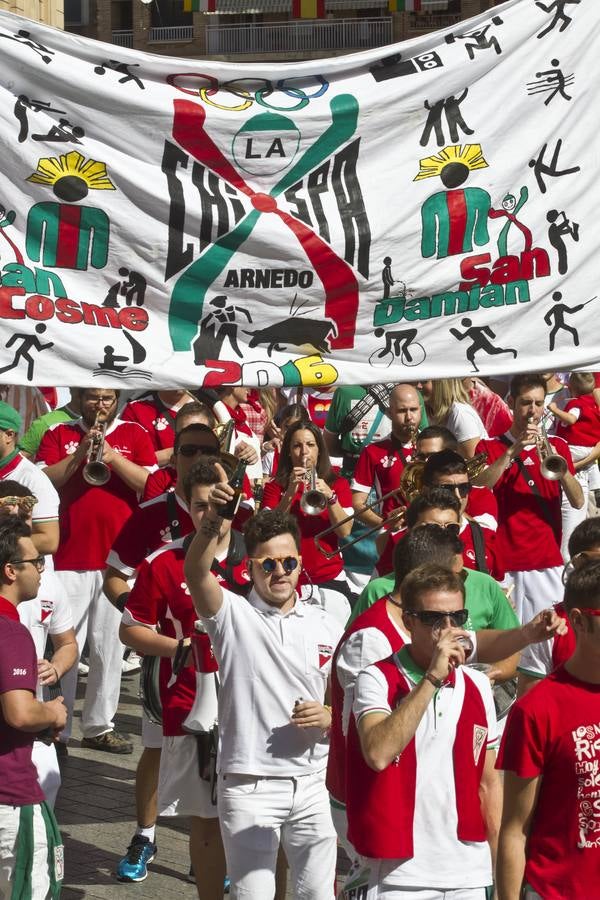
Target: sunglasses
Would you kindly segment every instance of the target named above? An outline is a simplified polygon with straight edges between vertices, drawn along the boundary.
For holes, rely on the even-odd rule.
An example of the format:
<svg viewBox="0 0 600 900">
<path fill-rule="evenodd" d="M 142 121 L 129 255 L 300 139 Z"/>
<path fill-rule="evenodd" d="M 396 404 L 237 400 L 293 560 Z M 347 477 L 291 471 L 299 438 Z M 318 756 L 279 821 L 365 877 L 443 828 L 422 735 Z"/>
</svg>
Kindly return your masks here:
<svg viewBox="0 0 600 900">
<path fill-rule="evenodd" d="M 596 608 L 578 607 L 579 611 L 583 614 L 595 617 L 600 617 L 600 609 Z"/>
<path fill-rule="evenodd" d="M 28 514 L 31 513 L 37 501 L 36 497 L 30 496 L 23 497 L 9 496 L 0 498 L 0 507 L 17 506 L 24 512 Z"/>
<path fill-rule="evenodd" d="M 45 566 L 45 557 L 41 555 L 35 558 L 17 559 L 10 561 L 12 565 L 22 565 L 27 563 L 31 563 L 36 569 L 38 573 L 43 573 Z"/>
<path fill-rule="evenodd" d="M 194 444 L 185 444 L 178 447 L 177 453 L 178 453 L 184 457 L 190 458 L 198 454 L 207 455 L 218 455 L 219 451 L 219 447 Z"/>
<path fill-rule="evenodd" d="M 449 619 L 452 627 L 462 627 L 467 623 L 469 612 L 467 609 L 463 609 L 450 612 L 446 612 L 426 610 L 408 610 L 404 609 L 405 614 L 409 615 L 417 619 L 423 624 L 428 627 L 435 627 L 444 624 L 445 620 Z"/>
<path fill-rule="evenodd" d="M 271 557 L 257 558 L 249 557 L 250 560 L 260 565 L 265 574 L 272 574 L 275 570 L 278 562 L 280 563 L 285 573 L 289 575 L 299 566 L 299 558 L 292 556 L 288 556 L 286 557 Z"/>
<path fill-rule="evenodd" d="M 435 526 L 447 530 L 451 533 L 458 535 L 460 532 L 460 525 L 457 523 L 445 523 L 445 524 L 434 522 L 422 522 L 418 523 L 417 527 L 428 527 Z"/>
<path fill-rule="evenodd" d="M 458 492 L 459 496 L 463 498 L 467 497 L 471 491 L 472 485 L 468 482 L 462 482 L 464 483 L 454 484 L 450 483 L 442 484 L 437 484 L 436 486 L 452 492 Z"/>
<path fill-rule="evenodd" d="M 597 552 L 581 551 L 571 558 L 565 565 L 562 572 L 561 578 L 563 586 L 566 586 L 568 579 L 573 572 L 581 568 L 588 563 L 593 564 L 600 565 L 600 558 Z"/>
</svg>

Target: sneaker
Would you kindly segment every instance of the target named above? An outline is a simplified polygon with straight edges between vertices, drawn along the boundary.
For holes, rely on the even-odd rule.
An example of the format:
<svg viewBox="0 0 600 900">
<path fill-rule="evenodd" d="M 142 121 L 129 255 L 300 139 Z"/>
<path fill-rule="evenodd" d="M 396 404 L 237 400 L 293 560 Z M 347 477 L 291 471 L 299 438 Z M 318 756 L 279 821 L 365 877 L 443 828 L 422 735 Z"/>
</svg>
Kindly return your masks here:
<svg viewBox="0 0 600 900">
<path fill-rule="evenodd" d="M 141 660 L 138 654 L 132 651 L 127 657 L 122 660 L 122 674 L 134 674 L 140 671 L 141 667 Z"/>
<path fill-rule="evenodd" d="M 79 675 L 86 676 L 89 672 L 89 665 L 82 661 L 81 660 L 78 664 L 78 671 Z"/>
<path fill-rule="evenodd" d="M 135 835 L 130 844 L 124 858 L 120 860 L 116 872 L 117 880 L 125 882 L 140 882 L 146 879 L 148 873 L 147 867 L 153 860 L 157 852 L 157 847 L 155 843 L 150 842 L 149 838 L 141 835 Z"/>
<path fill-rule="evenodd" d="M 81 742 L 81 747 L 89 749 L 117 754 L 131 754 L 133 751 L 133 743 L 114 730 L 95 737 L 84 737 Z"/>
</svg>

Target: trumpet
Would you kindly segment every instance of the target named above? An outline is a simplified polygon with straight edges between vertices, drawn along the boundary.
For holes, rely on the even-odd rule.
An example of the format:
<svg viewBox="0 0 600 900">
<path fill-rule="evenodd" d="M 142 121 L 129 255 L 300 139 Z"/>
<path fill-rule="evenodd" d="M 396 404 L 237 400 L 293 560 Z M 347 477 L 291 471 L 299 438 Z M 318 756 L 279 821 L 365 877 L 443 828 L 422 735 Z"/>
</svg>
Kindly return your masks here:
<svg viewBox="0 0 600 900">
<path fill-rule="evenodd" d="M 109 466 L 102 461 L 107 425 L 106 419 L 102 420 L 102 413 L 98 411 L 93 427 L 95 432 L 90 443 L 85 464 L 82 471 L 83 478 L 89 484 L 95 486 L 101 486 L 107 483 L 111 476 L 111 472 Z"/>
<path fill-rule="evenodd" d="M 549 440 L 546 429 L 542 420 L 540 420 L 540 433 L 536 440 L 536 447 L 540 463 L 540 471 L 544 479 L 554 481 L 560 480 L 567 472 L 567 463 L 565 459 L 555 452 Z M 533 414 L 528 415 L 528 423 L 532 420 Z"/>
<path fill-rule="evenodd" d="M 318 490 L 316 486 L 317 476 L 317 471 L 316 466 L 307 469 L 306 481 L 300 501 L 300 506 L 302 510 L 306 515 L 313 516 L 320 515 L 327 507 L 327 498 L 323 492 Z"/>
</svg>

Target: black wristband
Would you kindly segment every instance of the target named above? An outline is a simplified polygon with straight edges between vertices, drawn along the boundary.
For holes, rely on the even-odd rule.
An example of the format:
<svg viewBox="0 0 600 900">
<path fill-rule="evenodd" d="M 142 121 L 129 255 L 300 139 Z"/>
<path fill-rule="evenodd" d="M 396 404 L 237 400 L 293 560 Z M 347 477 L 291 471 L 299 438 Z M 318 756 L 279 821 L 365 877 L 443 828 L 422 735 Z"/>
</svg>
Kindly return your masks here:
<svg viewBox="0 0 600 900">
<path fill-rule="evenodd" d="M 126 591 L 120 594 L 116 599 L 114 604 L 117 609 L 123 614 L 130 592 Z"/>
</svg>

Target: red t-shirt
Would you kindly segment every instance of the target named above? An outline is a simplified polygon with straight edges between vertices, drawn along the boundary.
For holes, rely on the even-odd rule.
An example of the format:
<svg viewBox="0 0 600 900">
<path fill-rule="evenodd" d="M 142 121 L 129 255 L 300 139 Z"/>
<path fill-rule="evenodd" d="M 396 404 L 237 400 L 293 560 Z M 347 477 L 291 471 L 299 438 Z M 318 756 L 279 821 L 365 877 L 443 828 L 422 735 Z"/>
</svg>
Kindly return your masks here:
<svg viewBox="0 0 600 900">
<path fill-rule="evenodd" d="M 579 409 L 579 418 L 572 426 L 559 420 L 556 427 L 556 434 L 573 446 L 592 447 L 600 440 L 600 411 L 594 397 L 590 394 L 571 399 L 565 405 L 564 412 L 572 412 Z"/>
<path fill-rule="evenodd" d="M 340 553 L 329 560 L 319 551 L 314 542 L 314 536 L 328 528 L 331 523 L 327 509 L 316 516 L 308 516 L 301 509 L 300 502 L 303 491 L 302 485 L 294 496 L 289 512 L 297 520 L 301 535 L 301 551 L 303 568 L 314 584 L 321 584 L 336 578 L 345 567 Z M 348 514 L 352 513 L 351 491 L 347 479 L 338 476 L 331 486 L 337 495 L 340 504 Z M 272 480 L 264 486 L 263 508 L 276 508 L 284 492 L 283 486 Z M 338 539 L 334 532 L 322 539 L 322 544 L 327 550 L 332 551 L 338 548 Z M 303 572 L 300 579 L 300 585 L 310 583 Z"/>
<path fill-rule="evenodd" d="M 147 479 L 142 496 L 142 502 L 156 498 L 175 486 L 177 478 L 176 468 L 170 466 L 166 466 L 157 469 L 150 473 Z"/>
<path fill-rule="evenodd" d="M 56 570 L 82 570 L 87 571 L 104 569 L 108 552 L 121 528 L 137 504 L 137 495 L 114 472 L 104 486 L 91 486 L 82 477 L 83 464 L 60 490 L 60 507 L 59 511 L 60 543 L 54 558 Z M 148 436 L 139 425 L 115 419 L 107 429 L 106 442 L 129 460 L 141 466 L 151 467 L 156 464 L 155 453 Z M 88 430 L 80 420 L 55 424 L 43 436 L 36 459 L 46 466 L 54 465 L 74 452 Z"/>
<path fill-rule="evenodd" d="M 145 558 L 162 546 L 183 537 L 192 532 L 194 527 L 187 507 L 175 492 L 171 491 L 142 504 L 134 510 L 118 534 L 105 562 L 128 577 L 133 576 L 136 570 Z"/>
<path fill-rule="evenodd" d="M 0 712 L 0 806 L 23 806 L 43 802 L 44 795 L 38 781 L 37 770 L 31 759 L 35 734 L 15 729 L 7 724 Z M 30 691 L 35 698 L 37 682 L 37 656 L 33 640 L 26 627 L 21 624 L 16 608 L 4 598 L 0 596 L 0 694 L 16 691 Z"/>
<path fill-rule="evenodd" d="M 511 771 L 521 778 L 541 777 L 541 784 L 527 844 L 526 882 L 546 900 L 564 900 L 568 898 L 590 898 L 597 895 L 600 873 L 600 685 L 580 681 L 569 674 L 563 666 L 542 680 L 517 702 L 509 713 L 497 763 L 498 768 Z"/>
<path fill-rule="evenodd" d="M 411 460 L 414 450 L 412 444 L 405 445 L 400 448 L 397 441 L 391 436 L 380 441 L 374 442 L 363 448 L 357 462 L 352 483 L 352 490 L 368 493 L 373 486 L 380 497 L 392 490 L 398 488 L 405 463 Z M 384 518 L 393 510 L 402 504 L 402 498 L 398 496 L 393 496 L 384 501 L 382 509 L 382 514 Z"/>
<path fill-rule="evenodd" d="M 485 546 L 485 561 L 490 575 L 498 580 L 503 580 L 504 572 L 501 561 L 496 557 L 495 533 L 482 525 L 482 534 Z M 407 529 L 388 534 L 388 540 L 376 566 L 378 575 L 385 575 L 390 573 L 394 570 L 393 557 L 395 548 L 398 542 L 408 533 Z M 464 519 L 459 536 L 463 544 L 463 560 L 465 568 L 477 570 L 476 558 L 471 525 L 468 521 Z"/>
<path fill-rule="evenodd" d="M 126 604 L 123 620 L 125 624 L 141 624 L 159 628 L 162 635 L 178 639 L 191 636 L 194 632 L 194 622 L 198 617 L 185 581 L 184 572 L 185 551 L 182 539 L 158 550 L 141 564 L 135 583 Z M 195 670 L 193 664 L 183 667 L 173 685 L 169 685 L 172 675 L 172 659 L 165 657 L 160 660 L 159 689 L 163 712 L 163 732 L 165 736 L 182 735 L 186 733 L 182 726 L 194 703 L 196 692 Z M 233 580 L 239 584 L 248 584 L 247 560 L 245 557 L 240 564 L 233 569 Z M 235 589 L 215 572 L 220 584 L 230 590 Z"/>
<path fill-rule="evenodd" d="M 541 476 L 538 451 L 534 445 L 522 451 L 520 455 L 528 479 L 534 481 L 543 500 L 552 524 L 548 522 L 540 506 L 540 502 L 521 473 L 519 466 L 515 460 L 502 475 L 493 488 L 498 503 L 499 521 L 496 545 L 498 554 L 508 572 L 533 570 L 561 566 L 563 561 L 560 549 L 562 527 L 561 518 L 561 489 L 558 481 L 551 481 Z M 507 445 L 499 439 L 480 441 L 475 452 L 487 452 L 489 465 L 506 453 Z M 563 439 L 551 437 L 550 442 L 555 451 L 565 458 L 570 473 L 575 474 L 569 447 Z"/>
<path fill-rule="evenodd" d="M 175 433 L 174 426 L 177 410 L 170 407 L 163 403 L 157 394 L 151 396 L 131 401 L 122 410 L 120 417 L 123 421 L 136 422 L 146 431 L 156 451 L 173 447 L 175 439 Z"/>
<path fill-rule="evenodd" d="M 498 525 L 498 504 L 493 491 L 486 487 L 482 486 L 472 485 L 468 498 L 465 513 L 468 517 L 477 521 L 484 527 L 496 532 Z"/>
</svg>

